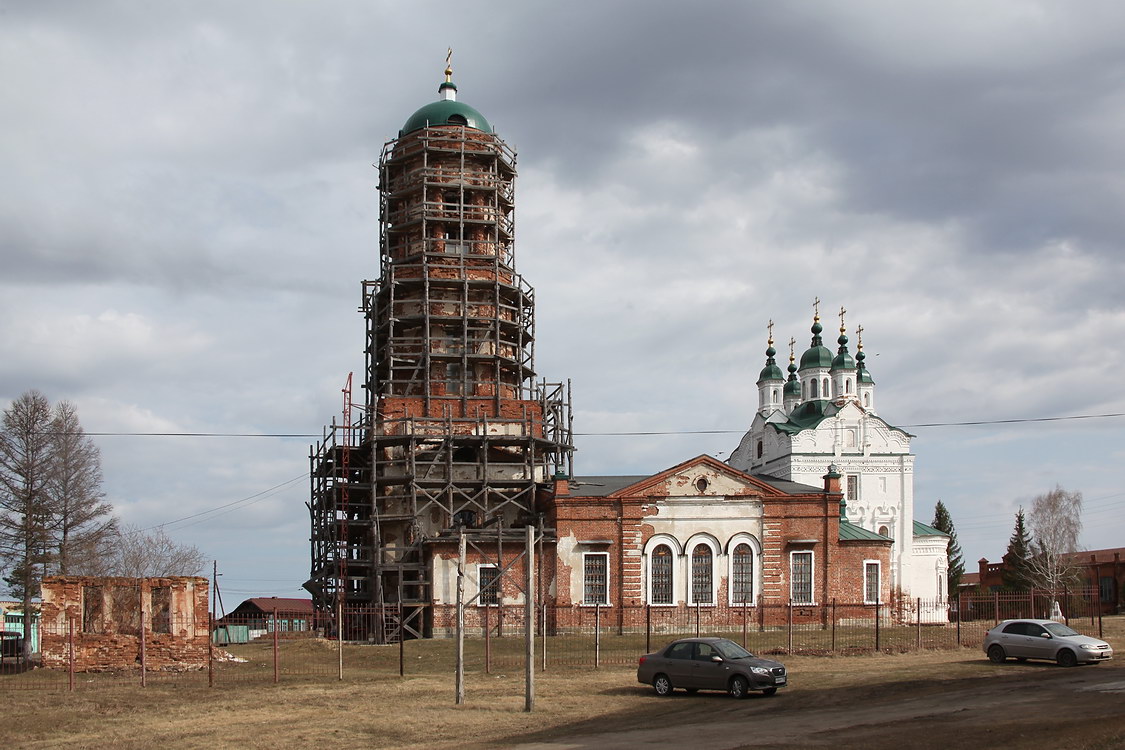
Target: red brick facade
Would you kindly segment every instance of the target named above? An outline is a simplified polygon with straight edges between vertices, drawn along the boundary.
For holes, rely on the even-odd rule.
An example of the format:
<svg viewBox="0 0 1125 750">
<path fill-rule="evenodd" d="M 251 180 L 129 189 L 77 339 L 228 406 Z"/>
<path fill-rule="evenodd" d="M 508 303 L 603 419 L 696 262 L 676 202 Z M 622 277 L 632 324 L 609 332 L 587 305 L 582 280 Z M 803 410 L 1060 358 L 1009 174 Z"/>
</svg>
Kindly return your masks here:
<svg viewBox="0 0 1125 750">
<path fill-rule="evenodd" d="M 138 667 L 143 661 L 148 670 L 202 669 L 207 665 L 209 642 L 208 581 L 199 577 L 136 578 L 105 577 L 47 577 L 42 583 L 41 646 L 43 665 L 49 668 L 69 669 L 71 638 L 74 644 L 74 670 L 79 671 L 105 671 Z"/>
</svg>

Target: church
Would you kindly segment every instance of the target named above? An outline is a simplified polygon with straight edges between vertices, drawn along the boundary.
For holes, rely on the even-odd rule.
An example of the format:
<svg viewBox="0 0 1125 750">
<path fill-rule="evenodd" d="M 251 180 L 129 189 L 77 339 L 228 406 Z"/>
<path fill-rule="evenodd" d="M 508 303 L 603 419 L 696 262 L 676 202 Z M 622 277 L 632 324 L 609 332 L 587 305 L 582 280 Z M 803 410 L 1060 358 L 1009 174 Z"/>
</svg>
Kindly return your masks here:
<svg viewBox="0 0 1125 750">
<path fill-rule="evenodd" d="M 897 596 L 930 601 L 941 600 L 947 590 L 947 535 L 914 519 L 912 435 L 884 420 L 876 411 L 874 381 L 866 365 L 860 326 L 854 359 L 849 351 L 844 318 L 846 310 L 841 307 L 838 346 L 835 356 L 823 343 L 819 311 L 814 314 L 810 347 L 801 355 L 799 368 L 793 349 L 796 342 L 791 339 L 787 379 L 776 363 L 771 321 L 765 364 L 757 380 L 758 407 L 749 430 L 729 459 L 730 465 L 743 471 L 807 483 L 815 481 L 832 464 L 843 476 L 841 489 L 850 522 L 891 541 L 890 583 Z"/>
<path fill-rule="evenodd" d="M 393 632 L 419 637 L 448 634 L 455 628 L 457 600 L 466 601 L 465 622 L 471 627 L 527 602 L 529 573 L 548 628 L 557 633 L 587 622 L 589 613 L 625 628 L 658 612 L 690 612 L 715 624 L 753 616 L 761 625 L 793 617 L 816 621 L 836 601 L 865 608 L 944 591 L 938 577 L 923 582 L 926 564 L 941 576 L 935 560 L 919 560 L 927 530 L 912 521 L 910 436 L 875 416 L 873 384 L 859 352 L 854 362 L 843 343 L 835 360 L 821 343 L 819 319 L 814 324 L 813 347 L 783 381 L 771 342 L 759 386 L 759 407 L 750 431 L 728 463 L 703 454 L 647 476 L 584 476 L 574 473 L 570 384 L 538 380 L 534 365 L 534 291 L 515 269 L 514 224 L 515 155 L 480 111 L 460 101 L 448 66 L 436 100 L 413 112 L 380 157 L 380 276 L 362 283 L 362 312 L 367 328 L 361 403 L 353 403 L 351 376 L 344 389 L 344 410 L 310 452 L 310 592 L 317 610 L 357 612 L 343 622 L 346 638 L 383 640 Z M 537 538 L 533 570 L 527 570 L 526 540 Z M 357 613 L 375 611 L 383 625 Z"/>
</svg>

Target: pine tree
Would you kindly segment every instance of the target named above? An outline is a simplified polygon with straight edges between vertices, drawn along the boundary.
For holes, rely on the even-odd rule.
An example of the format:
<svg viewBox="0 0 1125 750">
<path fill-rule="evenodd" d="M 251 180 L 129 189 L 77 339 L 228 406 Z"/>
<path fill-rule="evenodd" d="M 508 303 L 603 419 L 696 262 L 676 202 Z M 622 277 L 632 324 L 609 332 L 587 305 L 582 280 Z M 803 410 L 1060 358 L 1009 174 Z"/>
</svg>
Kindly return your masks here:
<svg viewBox="0 0 1125 750">
<path fill-rule="evenodd" d="M 950 542 L 948 546 L 948 563 L 947 592 L 950 597 L 956 596 L 959 586 L 964 574 L 964 564 L 961 550 L 951 516 L 943 502 L 939 499 L 936 504 L 932 526 L 950 536 Z"/>
<path fill-rule="evenodd" d="M 1030 590 L 1034 585 L 1034 575 L 1031 568 L 1033 551 L 1031 537 L 1026 525 L 1024 512 L 1021 506 L 1016 515 L 1016 523 L 1005 554 L 1002 575 L 1004 586 L 1010 590 L 1023 591 Z"/>
</svg>

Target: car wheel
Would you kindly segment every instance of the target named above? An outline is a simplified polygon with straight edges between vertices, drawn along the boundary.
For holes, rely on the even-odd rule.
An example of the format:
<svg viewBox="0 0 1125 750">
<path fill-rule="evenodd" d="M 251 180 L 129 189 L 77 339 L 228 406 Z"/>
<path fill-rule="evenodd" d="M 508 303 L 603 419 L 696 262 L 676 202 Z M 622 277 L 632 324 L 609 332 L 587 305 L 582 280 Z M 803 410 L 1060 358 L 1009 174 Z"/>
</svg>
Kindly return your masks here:
<svg viewBox="0 0 1125 750">
<path fill-rule="evenodd" d="M 659 674 L 654 677 L 653 682 L 654 691 L 658 696 L 663 697 L 669 696 L 673 692 L 673 687 L 667 675 L 663 674 Z"/>
<path fill-rule="evenodd" d="M 994 663 L 1003 663 L 1006 659 L 1006 655 L 1004 649 L 998 644 L 994 644 L 988 648 L 988 658 Z"/>
<path fill-rule="evenodd" d="M 1068 649 L 1063 649 L 1058 652 L 1056 656 L 1056 660 L 1059 665 L 1063 667 L 1073 667 L 1077 665 L 1078 661 L 1074 652 Z"/>
<path fill-rule="evenodd" d="M 768 687 L 770 688 L 766 688 L 761 692 L 766 696 L 771 696 L 777 693 L 777 687 Z"/>
<path fill-rule="evenodd" d="M 745 677 L 735 675 L 731 680 L 728 687 L 728 693 L 732 698 L 739 699 L 746 697 L 748 693 L 749 684 Z"/>
</svg>

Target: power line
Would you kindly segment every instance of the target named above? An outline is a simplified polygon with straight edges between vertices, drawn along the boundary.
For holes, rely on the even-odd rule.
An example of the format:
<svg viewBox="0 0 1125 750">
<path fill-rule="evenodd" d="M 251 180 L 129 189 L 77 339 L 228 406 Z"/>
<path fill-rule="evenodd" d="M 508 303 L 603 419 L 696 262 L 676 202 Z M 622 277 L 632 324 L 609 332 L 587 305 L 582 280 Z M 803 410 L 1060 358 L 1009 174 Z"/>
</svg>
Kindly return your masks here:
<svg viewBox="0 0 1125 750">
<path fill-rule="evenodd" d="M 144 531 L 168 526 L 209 514 L 247 502 L 256 498 L 265 499 L 264 495 L 273 491 L 278 490 L 300 480 L 306 479 L 309 475 L 307 472 L 303 474 L 281 483 L 241 499 L 184 517 L 145 528 Z"/>
<path fill-rule="evenodd" d="M 250 433 L 228 432 L 85 432 L 90 437 L 180 437 L 203 438 L 311 439 L 324 437 L 320 433 Z M 976 426 L 1054 422 L 1125 417 L 1125 413 L 1100 413 L 1046 417 L 940 422 L 894 425 L 901 428 L 918 429 L 922 428 Z M 744 434 L 746 429 L 715 429 L 713 430 L 664 430 L 642 431 L 574 432 L 575 437 L 614 436 L 658 436 L 681 435 L 726 434 Z"/>
</svg>

